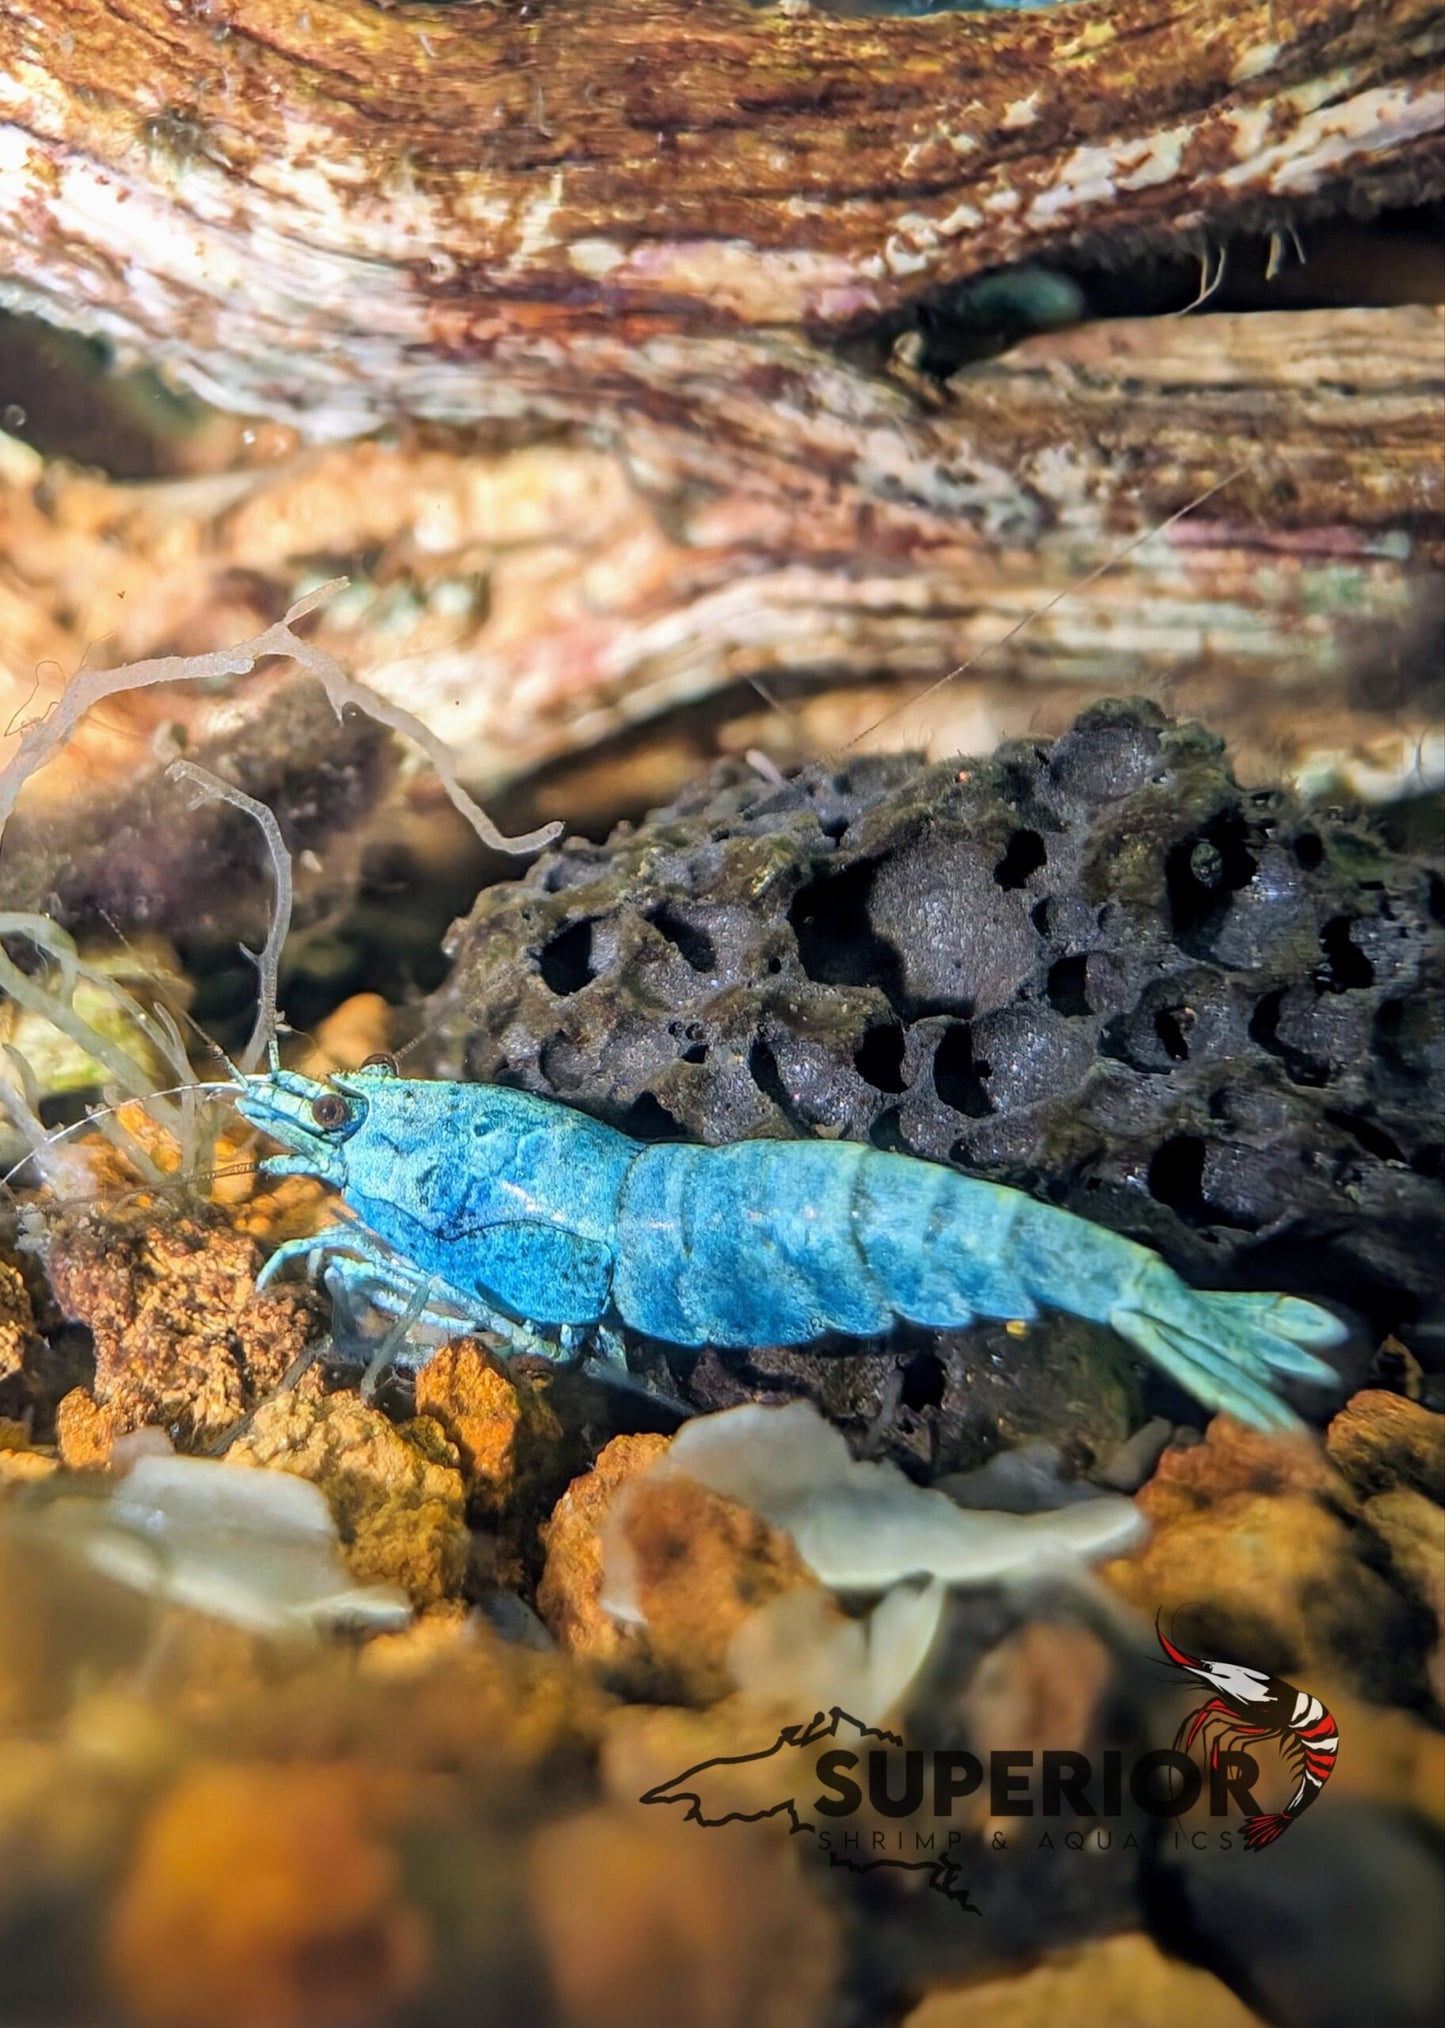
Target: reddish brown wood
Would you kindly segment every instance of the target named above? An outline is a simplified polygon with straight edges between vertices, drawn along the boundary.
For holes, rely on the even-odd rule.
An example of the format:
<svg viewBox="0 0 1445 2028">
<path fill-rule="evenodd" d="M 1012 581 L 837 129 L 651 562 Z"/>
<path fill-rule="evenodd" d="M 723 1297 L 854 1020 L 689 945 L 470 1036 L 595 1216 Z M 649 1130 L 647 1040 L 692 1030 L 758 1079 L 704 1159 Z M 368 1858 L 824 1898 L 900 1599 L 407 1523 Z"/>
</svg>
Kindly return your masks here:
<svg viewBox="0 0 1445 2028">
<path fill-rule="evenodd" d="M 292 416 L 313 434 L 347 434 L 390 414 L 599 417 L 638 404 L 720 405 L 712 340 L 746 332 L 756 340 L 755 384 L 791 367 L 800 342 L 898 316 L 924 291 L 999 266 L 1105 242 L 1116 250 L 1295 215 L 1303 204 L 1408 197 L 1440 187 L 1444 22 L 1433 0 L 1111 0 L 1020 15 L 857 20 L 800 7 L 753 10 L 741 0 L 586 0 L 586 4 L 382 10 L 366 0 L 230 0 L 29 0 L 0 14 L 0 273 L 6 302 L 110 335 L 230 406 Z"/>
</svg>

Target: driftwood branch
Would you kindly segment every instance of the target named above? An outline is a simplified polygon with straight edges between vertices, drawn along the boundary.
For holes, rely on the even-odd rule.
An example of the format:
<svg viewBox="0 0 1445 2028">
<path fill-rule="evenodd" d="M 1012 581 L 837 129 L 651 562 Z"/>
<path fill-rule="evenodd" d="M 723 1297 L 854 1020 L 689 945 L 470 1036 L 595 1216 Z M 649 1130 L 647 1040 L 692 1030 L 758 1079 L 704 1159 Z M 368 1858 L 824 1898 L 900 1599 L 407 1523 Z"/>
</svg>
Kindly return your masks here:
<svg viewBox="0 0 1445 2028">
<path fill-rule="evenodd" d="M 189 8 L 158 0 L 36 0 L 0 11 L 0 301 L 109 336 L 226 406 L 292 418 L 313 435 L 348 435 L 396 413 L 456 420 L 531 415 L 596 422 L 640 405 L 718 411 L 739 357 L 727 338 L 752 336 L 751 378 L 809 370 L 803 345 L 903 317 L 922 294 L 1007 264 L 1286 220 L 1313 203 L 1403 201 L 1440 188 L 1445 23 L 1434 0 L 1268 0 L 1236 6 L 1187 0 L 1112 0 L 1021 15 L 861 20 L 801 7 L 753 10 L 736 0 L 589 0 L 587 7 L 379 8 L 367 0 L 225 0 Z"/>
<path fill-rule="evenodd" d="M 664 795 L 697 756 L 677 715 L 732 717 L 731 737 L 794 755 L 842 743 L 1067 588 L 1068 599 L 878 738 L 954 750 L 1063 717 L 1091 694 L 1145 689 L 1225 722 L 1270 765 L 1315 767 L 1365 744 L 1373 787 L 1403 783 L 1435 707 L 1359 671 L 1419 661 L 1419 573 L 1440 558 L 1441 315 L 1426 307 L 1107 323 L 1033 341 L 940 385 L 900 366 L 894 340 L 971 279 L 1022 261 L 1127 264 L 1152 247 L 1201 249 L 1330 209 L 1417 201 L 1445 185 L 1445 23 L 1434 0 L 1103 0 L 1024 15 L 873 19 L 723 0 L 589 0 L 582 6 L 378 8 L 368 0 L 32 0 L 0 11 L 0 302 L 105 336 L 227 408 L 292 423 L 315 444 L 398 421 L 451 424 L 448 434 L 325 448 L 192 485 L 112 486 L 4 452 L 0 646 L 23 717 L 78 665 L 221 647 L 259 631 L 320 576 L 349 575 L 354 589 L 314 621 L 318 642 L 457 748 L 467 781 L 516 819 L 597 810 L 578 768 L 610 741 L 602 799 L 618 806 L 620 742 L 673 741 L 635 795 Z M 1226 479 L 1205 510 L 1091 579 L 1111 554 Z M 137 763 L 134 738 L 110 754 L 101 729 L 77 751 L 93 782 Z M 217 699 L 166 703 L 203 740 Z M 228 711 L 234 725 L 289 680 L 274 672 Z M 757 702 L 751 683 L 784 690 L 787 720 Z"/>
<path fill-rule="evenodd" d="M 984 654 L 967 676 L 879 728 L 877 744 L 924 740 L 940 751 L 983 748 L 1000 732 L 1057 725 L 1093 695 L 1144 690 L 1229 725 L 1266 768 L 1304 767 L 1372 745 L 1382 785 L 1407 780 L 1417 740 L 1434 741 L 1435 701 L 1388 677 L 1396 663 L 1431 664 L 1419 637 L 1421 575 L 1440 561 L 1443 315 L 1404 308 L 1107 323 L 1035 340 L 958 375 L 925 409 L 883 380 L 867 384 L 892 426 L 852 449 L 875 463 L 870 481 L 789 401 L 738 400 L 751 456 L 730 461 L 685 430 L 632 427 L 623 452 L 578 440 L 501 450 L 483 443 L 355 445 L 306 450 L 268 468 L 170 484 L 113 485 L 12 452 L 0 540 L 0 652 L 22 717 L 43 708 L 62 672 L 175 647 L 204 652 L 260 631 L 315 577 L 346 571 L 354 584 L 310 620 L 317 641 L 452 744 L 467 780 L 492 802 L 611 741 L 595 790 L 573 773 L 554 783 L 541 812 L 573 820 L 632 793 L 618 742 L 655 743 L 635 794 L 664 796 L 699 756 L 676 714 L 703 712 L 725 745 L 768 745 L 785 760 L 844 743 L 952 666 Z M 267 710 L 280 672 L 234 699 L 164 696 L 109 704 L 142 734 L 179 717 L 201 741 L 213 716 Z M 1230 473 L 1238 474 L 1201 509 L 1090 580 L 1112 554 Z M 136 742 L 105 750 L 103 729 L 89 749 L 90 779 L 136 765 Z M 1005 632 L 1063 591 L 1068 597 L 1000 647 Z M 71 794 L 58 766 L 37 781 L 36 794 Z M 784 718 L 759 702 L 754 680 L 789 705 Z"/>
</svg>

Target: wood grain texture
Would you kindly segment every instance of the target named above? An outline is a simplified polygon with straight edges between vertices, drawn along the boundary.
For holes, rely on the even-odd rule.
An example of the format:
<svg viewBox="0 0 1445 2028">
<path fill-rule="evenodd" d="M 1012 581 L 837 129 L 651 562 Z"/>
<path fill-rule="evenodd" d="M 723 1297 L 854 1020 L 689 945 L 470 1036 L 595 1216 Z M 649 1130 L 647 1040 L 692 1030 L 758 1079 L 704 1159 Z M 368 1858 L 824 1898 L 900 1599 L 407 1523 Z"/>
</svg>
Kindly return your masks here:
<svg viewBox="0 0 1445 2028">
<path fill-rule="evenodd" d="M 1436 699 L 1401 691 L 1388 672 L 1403 658 L 1426 670 L 1420 588 L 1442 559 L 1445 311 L 1402 308 L 1135 320 L 1042 337 L 956 376 L 930 406 L 831 446 L 819 415 L 740 393 L 731 441 L 633 418 L 616 446 L 575 436 L 501 449 L 477 431 L 429 441 L 316 446 L 254 471 L 157 484 L 110 484 L 13 451 L 0 462 L 0 710 L 31 716 L 79 663 L 221 647 L 258 631 L 319 577 L 349 573 L 354 585 L 310 624 L 353 671 L 422 714 L 486 797 L 530 795 L 539 775 L 570 769 L 540 807 L 573 820 L 614 796 L 662 799 L 707 754 L 687 725 L 700 711 L 736 750 L 759 744 L 792 761 L 852 739 L 954 665 L 985 655 L 976 670 L 880 726 L 873 742 L 976 752 L 1004 731 L 1048 730 L 1095 696 L 1143 691 L 1211 717 L 1277 772 L 1385 741 L 1371 765 L 1380 786 L 1406 779 L 1415 740 L 1435 741 Z M 178 717 L 198 741 L 212 716 L 264 709 L 276 676 L 231 698 L 148 693 L 102 714 L 145 737 Z M 142 740 L 107 745 L 103 728 L 83 739 L 74 760 L 93 779 L 138 763 Z M 1204 507 L 1091 579 L 1123 546 L 1232 471 L 1239 474 Z M 618 754 L 644 737 L 655 756 L 623 791 Z M 60 765 L 36 782 L 37 809 L 71 793 Z M 782 688 L 790 716 L 766 710 L 750 682 Z M 595 750 L 597 781 L 583 790 L 574 770 Z M 904 393 L 878 382 L 878 401 L 905 410 Z M 1068 594 L 1009 641 L 1006 631 Z"/>
<path fill-rule="evenodd" d="M 1440 560 L 1441 315 L 1424 307 L 1119 321 L 1034 340 L 941 386 L 889 362 L 891 338 L 950 287 L 1013 262 L 1130 258 L 1436 191 L 1445 179 L 1445 19 L 1431 0 L 1103 0 L 1021 16 L 869 20 L 726 0 L 546 0 L 389 10 L 355 0 L 5 0 L 0 7 L 0 301 L 107 337 L 225 407 L 294 425 L 319 448 L 206 488 L 111 486 L 14 465 L 0 591 L 15 704 L 24 705 L 39 667 L 217 646 L 255 632 L 319 575 L 350 573 L 356 589 L 318 622 L 327 644 L 452 741 L 479 790 L 508 796 L 588 754 L 764 683 L 791 687 L 793 752 L 845 739 L 1067 589 L 1069 598 L 881 736 L 962 748 L 1065 714 L 1093 693 L 1144 690 L 1216 712 L 1284 766 L 1355 741 L 1358 661 L 1415 638 L 1420 572 Z M 1110 555 L 1227 478 L 1209 507 L 1090 582 Z M 1422 732 L 1419 707 L 1387 705 L 1376 729 L 1407 744 Z M 395 443 L 345 445 L 390 423 Z"/>
<path fill-rule="evenodd" d="M 541 0 L 468 8 L 377 8 L 368 0 L 6 0 L 0 32 L 0 301 L 108 335 L 224 405 L 295 419 L 314 436 L 345 436 L 391 416 L 605 418 L 650 402 L 718 410 L 744 336 L 759 376 L 809 360 L 812 342 L 903 316 L 921 294 L 989 269 L 1105 243 L 1116 250 L 1292 217 L 1311 204 L 1404 200 L 1440 187 L 1445 22 L 1433 0 L 1103 0 L 1023 16 L 864 20 L 733 0 Z"/>
</svg>

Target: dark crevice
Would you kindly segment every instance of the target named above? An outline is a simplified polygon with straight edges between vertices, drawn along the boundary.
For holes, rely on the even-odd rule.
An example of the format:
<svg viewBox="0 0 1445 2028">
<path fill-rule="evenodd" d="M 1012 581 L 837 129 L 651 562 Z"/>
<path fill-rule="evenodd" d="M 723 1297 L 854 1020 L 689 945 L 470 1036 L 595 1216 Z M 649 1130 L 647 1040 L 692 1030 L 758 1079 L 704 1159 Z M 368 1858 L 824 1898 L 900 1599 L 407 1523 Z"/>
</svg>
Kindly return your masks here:
<svg viewBox="0 0 1445 2028">
<path fill-rule="evenodd" d="M 1058 1014 L 1070 1017 L 1087 1016 L 1091 1011 L 1086 995 L 1087 955 L 1074 955 L 1057 960 L 1049 970 L 1046 989 L 1049 1003 Z"/>
<path fill-rule="evenodd" d="M 1377 1124 L 1360 1114 L 1337 1108 L 1325 1108 L 1323 1114 L 1325 1121 L 1347 1132 L 1368 1152 L 1384 1161 L 1403 1163 L 1406 1158 L 1392 1136 Z"/>
<path fill-rule="evenodd" d="M 868 1027 L 854 1053 L 854 1064 L 860 1076 L 876 1090 L 891 1094 L 901 1093 L 905 1088 L 902 1072 L 906 1032 L 898 1023 L 881 1023 Z"/>
<path fill-rule="evenodd" d="M 1329 1066 L 1283 1040 L 1277 1032 L 1287 988 L 1280 987 L 1264 995 L 1258 1003 L 1249 1024 L 1249 1037 L 1280 1060 L 1292 1082 L 1308 1087 L 1321 1087 L 1329 1081 Z"/>
<path fill-rule="evenodd" d="M 538 965 L 542 978 L 550 991 L 559 996 L 569 996 L 591 983 L 597 975 L 592 952 L 594 924 L 589 918 L 569 925 L 554 934 L 539 954 Z"/>
<path fill-rule="evenodd" d="M 829 985 L 876 985 L 897 1006 L 903 999 L 902 966 L 897 948 L 876 933 L 868 917 L 868 903 L 878 868 L 867 860 L 833 876 L 812 880 L 799 890 L 788 911 L 804 973 L 815 983 Z"/>
<path fill-rule="evenodd" d="M 1374 983 L 1374 967 L 1366 956 L 1351 940 L 1352 918 L 1339 915 L 1327 923 L 1320 935 L 1320 944 L 1327 961 L 1326 984 L 1334 991 L 1364 990 Z"/>
<path fill-rule="evenodd" d="M 748 1071 L 760 1093 L 772 1103 L 790 1124 L 804 1132 L 806 1124 L 798 1118 L 795 1103 L 785 1084 L 773 1048 L 763 1036 L 756 1036 L 750 1046 L 748 1056 Z"/>
<path fill-rule="evenodd" d="M 944 1397 L 947 1375 L 943 1362 L 934 1352 L 921 1351 L 910 1357 L 903 1370 L 899 1405 L 916 1413 L 940 1406 Z"/>
<path fill-rule="evenodd" d="M 1165 863 L 1166 888 L 1172 927 L 1181 945 L 1193 954 L 1202 954 L 1227 913 L 1233 894 L 1247 886 L 1257 873 L 1258 861 L 1248 847 L 1248 827 L 1238 809 L 1221 812 L 1197 834 L 1178 843 L 1168 853 Z"/>
<path fill-rule="evenodd" d="M 700 974 L 713 973 L 717 967 L 716 945 L 706 930 L 689 920 L 670 902 L 665 901 L 648 913 L 647 921 L 675 947 L 691 969 Z"/>
<path fill-rule="evenodd" d="M 912 1155 L 913 1151 L 902 1131 L 899 1109 L 893 1105 L 880 1114 L 869 1129 L 869 1140 L 874 1147 L 884 1152 Z"/>
<path fill-rule="evenodd" d="M 620 1130 L 635 1139 L 646 1142 L 655 1142 L 688 1138 L 681 1122 L 651 1093 L 644 1091 L 633 1100 L 616 1122 Z"/>
<path fill-rule="evenodd" d="M 1034 829 L 1020 828 L 1012 833 L 1003 858 L 994 867 L 994 879 L 1000 887 L 1009 890 L 1022 888 L 1033 874 L 1046 864 L 1047 855 L 1042 836 Z"/>
<path fill-rule="evenodd" d="M 1153 1156 L 1148 1169 L 1148 1188 L 1151 1196 L 1192 1222 L 1207 1223 L 1212 1218 L 1202 1190 L 1206 1145 L 1201 1137 L 1180 1134 L 1167 1140 Z"/>
<path fill-rule="evenodd" d="M 1189 1059 L 1189 1049 L 1186 1037 L 1186 1024 L 1189 1018 L 1185 1009 L 1177 1006 L 1158 1009 L 1154 1017 L 1155 1032 L 1166 1055 L 1174 1062 L 1183 1062 Z"/>
<path fill-rule="evenodd" d="M 1373 1048 L 1381 1063 L 1391 1074 L 1393 1079 L 1413 1088 L 1419 1078 L 1419 1061 L 1422 1051 L 1437 1045 L 1435 1026 L 1424 1003 L 1391 998 L 1378 1006 L 1373 1023 Z"/>
<path fill-rule="evenodd" d="M 77 1125 L 86 1118 L 99 1097 L 99 1082 L 95 1088 L 44 1094 L 40 1099 L 37 1115 L 43 1127 L 49 1132 Z"/>
<path fill-rule="evenodd" d="M 1193 1224 L 1223 1226 L 1251 1233 L 1259 1228 L 1257 1218 L 1238 1214 L 1210 1201 L 1204 1191 L 1204 1178 L 1209 1146 L 1199 1135 L 1175 1135 L 1161 1145 L 1150 1162 L 1147 1181 L 1151 1196 Z"/>
<path fill-rule="evenodd" d="M 984 1084 L 991 1070 L 988 1063 L 974 1060 L 972 1029 L 966 1024 L 954 1024 L 945 1030 L 936 1047 L 933 1060 L 933 1079 L 938 1098 L 954 1110 L 972 1117 L 984 1117 L 996 1110 Z"/>
<path fill-rule="evenodd" d="M 1177 234 L 1156 245 L 1132 248 L 1128 261 L 1119 259 L 1117 245 L 1101 238 L 1054 250 L 1045 264 L 1029 260 L 976 273 L 925 292 L 906 315 L 895 312 L 838 342 L 840 351 L 878 369 L 902 325 L 915 343 L 909 356 L 918 371 L 942 382 L 1038 333 L 1115 318 L 1210 316 L 1286 306 L 1296 311 L 1333 308 L 1338 298 L 1330 282 L 1348 262 L 1353 303 L 1438 302 L 1433 253 L 1439 237 L 1439 207 L 1433 201 L 1380 212 L 1364 227 L 1354 220 L 1323 216 L 1309 230 L 1309 264 L 1278 266 L 1278 236 L 1262 226 L 1233 235 L 1226 271 L 1201 303 L 1198 255 Z M 968 0 L 817 0 L 820 14 L 922 17 L 964 11 Z M 1269 489 L 1282 506 L 1298 500 L 1299 486 L 1282 474 Z M 1388 260 L 1372 258 L 1373 246 L 1392 248 Z M 931 197 L 932 183 L 919 186 Z"/>
</svg>

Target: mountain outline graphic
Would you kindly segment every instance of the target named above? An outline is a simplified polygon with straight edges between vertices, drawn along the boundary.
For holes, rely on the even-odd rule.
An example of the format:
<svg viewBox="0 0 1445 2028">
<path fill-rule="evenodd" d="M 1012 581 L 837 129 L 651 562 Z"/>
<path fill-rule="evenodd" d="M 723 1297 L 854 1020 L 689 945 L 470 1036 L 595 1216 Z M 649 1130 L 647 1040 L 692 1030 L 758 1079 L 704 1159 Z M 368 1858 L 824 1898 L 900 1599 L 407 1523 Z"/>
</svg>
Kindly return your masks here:
<svg viewBox="0 0 1445 2028">
<path fill-rule="evenodd" d="M 808 1832 L 818 1836 L 818 1826 L 799 1810 L 797 1795 L 791 1792 L 758 1809 L 715 1809 L 705 1798 L 706 1778 L 715 1771 L 763 1763 L 790 1750 L 803 1750 L 827 1739 L 847 1738 L 847 1727 L 858 1741 L 898 1747 L 905 1745 L 900 1735 L 886 1729 L 867 1725 L 836 1705 L 816 1713 L 807 1723 L 782 1727 L 772 1744 L 755 1752 L 710 1757 L 647 1790 L 638 1800 L 645 1805 L 688 1803 L 684 1820 L 712 1830 L 733 1822 L 758 1822 L 786 1816 L 792 1835 Z M 970 1895 L 960 1867 L 950 1858 L 857 1858 L 828 1849 L 829 1864 L 863 1874 L 885 1868 L 925 1874 L 929 1886 L 970 1914 L 982 1914 Z"/>
</svg>

